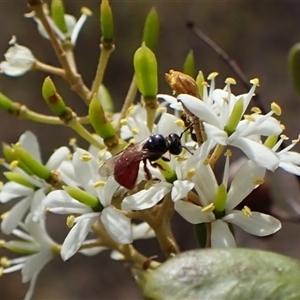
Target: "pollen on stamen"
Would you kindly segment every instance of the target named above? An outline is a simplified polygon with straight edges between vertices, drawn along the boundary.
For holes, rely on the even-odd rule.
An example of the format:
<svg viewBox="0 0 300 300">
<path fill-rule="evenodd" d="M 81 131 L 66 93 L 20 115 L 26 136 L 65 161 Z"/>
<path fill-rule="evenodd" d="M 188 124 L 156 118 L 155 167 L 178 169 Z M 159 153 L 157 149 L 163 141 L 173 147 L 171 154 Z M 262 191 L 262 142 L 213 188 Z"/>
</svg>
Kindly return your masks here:
<svg viewBox="0 0 300 300">
<path fill-rule="evenodd" d="M 286 128 L 284 124 L 280 124 L 281 129 L 283 130 L 287 129 Z"/>
<path fill-rule="evenodd" d="M 75 216 L 73 215 L 71 215 L 67 217 L 66 224 L 68 228 L 72 228 L 74 224 L 75 218 Z"/>
<path fill-rule="evenodd" d="M 71 138 L 69 141 L 69 146 L 76 146 L 77 142 L 77 139 L 75 138 Z"/>
<path fill-rule="evenodd" d="M 208 82 L 204 81 L 200 84 L 203 86 L 209 87 L 210 85 L 209 86 Z"/>
<path fill-rule="evenodd" d="M 1 239 L 0 240 L 0 247 L 3 247 L 5 243 L 5 240 Z"/>
<path fill-rule="evenodd" d="M 252 215 L 251 209 L 247 206 L 243 206 L 245 207 L 241 210 L 244 216 L 249 217 Z"/>
<path fill-rule="evenodd" d="M 213 212 L 215 208 L 215 207 L 214 203 L 211 203 L 205 207 L 202 208 L 202 212 L 208 213 L 209 212 Z"/>
<path fill-rule="evenodd" d="M 230 149 L 227 149 L 224 155 L 226 157 L 231 157 L 232 155 L 232 153 Z"/>
<path fill-rule="evenodd" d="M 6 213 L 5 211 L 2 215 L 1 213 L 0 219 L 1 217 L 1 220 L 4 220 L 7 216 L 9 212 L 8 210 Z"/>
<path fill-rule="evenodd" d="M 83 162 L 87 162 L 91 160 L 91 158 L 90 154 L 86 153 L 85 153 L 80 156 L 80 160 Z"/>
<path fill-rule="evenodd" d="M 105 186 L 106 182 L 102 181 L 98 181 L 94 183 L 93 187 L 96 188 L 102 187 Z"/>
<path fill-rule="evenodd" d="M 137 141 L 133 138 L 132 137 L 129 141 L 129 144 L 135 144 L 136 142 Z"/>
<path fill-rule="evenodd" d="M 127 118 L 124 118 L 120 120 L 120 125 L 125 126 L 123 125 L 127 125 Z"/>
<path fill-rule="evenodd" d="M 197 169 L 194 168 L 190 169 L 187 173 L 187 177 L 188 179 L 192 177 L 196 174 L 196 170 Z"/>
<path fill-rule="evenodd" d="M 138 134 L 140 130 L 137 128 L 133 128 L 131 131 L 133 135 L 137 135 Z"/>
<path fill-rule="evenodd" d="M 127 117 L 131 114 L 133 109 L 134 109 L 134 106 L 130 106 L 127 110 L 126 113 L 126 117 Z"/>
<path fill-rule="evenodd" d="M 180 127 L 184 127 L 184 124 L 183 120 L 179 119 L 175 121 L 175 125 L 179 126 Z"/>
<path fill-rule="evenodd" d="M 271 104 L 271 108 L 274 114 L 277 114 L 275 115 L 280 116 L 282 112 L 281 108 L 277 103 L 273 102 Z"/>
<path fill-rule="evenodd" d="M 252 107 L 251 110 L 251 112 L 258 114 L 261 114 L 262 112 L 260 108 L 258 107 Z"/>
<path fill-rule="evenodd" d="M 0 265 L 5 268 L 9 267 L 10 265 L 9 261 L 7 257 L 1 257 L 0 260 Z"/>
<path fill-rule="evenodd" d="M 260 185 L 264 183 L 264 179 L 260 178 L 254 178 L 252 181 L 253 184 L 256 185 Z"/>
<path fill-rule="evenodd" d="M 255 79 L 251 79 L 250 82 L 252 84 L 256 86 L 259 86 L 259 79 L 257 78 L 253 78 Z"/>
<path fill-rule="evenodd" d="M 80 11 L 82 15 L 83 14 L 84 14 L 88 16 L 91 16 L 93 13 L 91 10 L 86 7 L 82 7 Z"/>
<path fill-rule="evenodd" d="M 164 107 L 161 106 L 157 108 L 157 112 L 159 113 L 163 113 L 162 114 L 167 112 L 167 109 L 168 108 Z"/>
<path fill-rule="evenodd" d="M 250 122 L 255 122 L 255 118 L 253 116 L 249 115 L 244 115 L 244 119 Z"/>
<path fill-rule="evenodd" d="M 13 170 L 18 166 L 19 162 L 16 160 L 15 160 L 11 162 L 10 165 L 10 169 Z"/>
<path fill-rule="evenodd" d="M 227 79 L 226 77 L 225 83 L 228 85 L 236 85 L 236 80 L 234 78 L 228 77 Z"/>
<path fill-rule="evenodd" d="M 211 80 L 218 76 L 218 72 L 213 72 L 209 74 L 207 78 L 209 80 Z"/>
<path fill-rule="evenodd" d="M 282 140 L 287 140 L 290 138 L 284 134 L 281 134 L 280 137 Z"/>
</svg>

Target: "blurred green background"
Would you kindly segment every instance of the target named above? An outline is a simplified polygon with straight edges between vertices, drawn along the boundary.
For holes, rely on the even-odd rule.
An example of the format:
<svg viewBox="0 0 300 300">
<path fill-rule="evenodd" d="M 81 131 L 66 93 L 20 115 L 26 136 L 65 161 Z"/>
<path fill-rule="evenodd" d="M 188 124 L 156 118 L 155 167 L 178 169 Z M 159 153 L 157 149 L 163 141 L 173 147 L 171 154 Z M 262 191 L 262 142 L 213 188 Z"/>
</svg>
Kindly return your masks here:
<svg viewBox="0 0 300 300">
<path fill-rule="evenodd" d="M 154 5 L 159 15 L 161 24 L 160 39 L 156 54 L 159 68 L 159 93 L 171 93 L 164 79 L 164 73 L 171 69 L 182 70 L 183 62 L 189 50 L 193 49 L 198 70 L 202 70 L 206 76 L 213 71 L 218 71 L 217 86 L 223 88 L 225 77 L 235 77 L 238 85 L 232 89 L 235 94 L 245 92 L 240 81 L 229 67 L 218 57 L 216 53 L 188 30 L 185 25 L 187 21 L 192 21 L 230 55 L 240 66 L 249 79 L 256 77 L 260 78 L 261 87 L 257 90 L 265 108 L 269 110 L 270 103 L 274 101 L 280 104 L 284 112 L 280 119 L 287 127 L 286 134 L 293 139 L 298 137 L 299 127 L 300 102 L 288 77 L 287 54 L 292 45 L 300 40 L 300 3 L 292 1 L 123 1 L 110 1 L 114 15 L 116 48 L 111 57 L 104 80 L 119 110 L 124 99 L 133 74 L 132 57 L 141 42 L 144 19 Z M 109 253 L 104 253 L 94 257 L 84 257 L 78 254 L 64 264 L 58 259 L 46 266 L 39 278 L 34 299 L 142 299 L 141 294 L 124 268 L 117 262 L 109 260 Z M 40 36 L 33 20 L 24 18 L 23 14 L 29 12 L 25 1 L 9 1 L 1 0 L 0 5 L 0 54 L 2 59 L 12 35 L 16 35 L 19 44 L 29 47 L 37 58 L 43 62 L 58 66 L 58 62 L 48 41 Z M 65 1 L 66 12 L 79 18 L 81 5 L 90 8 L 93 12 L 80 34 L 75 50 L 79 70 L 85 83 L 90 86 L 95 73 L 99 54 L 99 40 L 100 36 L 99 13 L 100 1 L 75 1 Z M 77 137 L 68 128 L 48 126 L 17 119 L 0 111 L 0 140 L 9 143 L 16 142 L 25 129 L 31 130 L 38 136 L 45 161 L 55 148 L 68 143 L 70 137 Z M 24 76 L 16 78 L 10 78 L 2 74 L 0 78 L 0 91 L 15 101 L 20 102 L 41 113 L 50 114 L 50 110 L 45 105 L 41 96 L 41 85 L 47 74 L 31 71 Z M 298 223 L 284 222 L 283 229 L 272 237 L 261 239 L 255 238 L 237 231 L 237 238 L 240 246 L 268 249 L 291 256 L 300 258 L 300 248 L 299 227 Z M 28 285 L 21 285 L 20 272 L 0 277 L 0 299 L 21 299 L 25 294 Z M 67 83 L 56 77 L 52 77 L 60 93 L 69 105 L 80 115 L 86 114 L 86 107 L 75 94 L 70 91 Z M 194 245 L 191 227 L 176 218 L 174 224 L 179 231 L 179 242 L 182 249 L 191 249 Z M 136 244 L 148 255 L 156 254 L 158 247 L 154 240 Z M 60 232 L 60 243 L 68 230 L 61 232 L 65 222 L 63 218 L 59 224 L 50 216 L 52 232 L 56 235 Z M 87 146 L 83 141 L 78 140 L 79 146 Z M 1 206 L 0 213 L 9 208 Z M 0 256 L 8 254 L 0 249 Z"/>
</svg>

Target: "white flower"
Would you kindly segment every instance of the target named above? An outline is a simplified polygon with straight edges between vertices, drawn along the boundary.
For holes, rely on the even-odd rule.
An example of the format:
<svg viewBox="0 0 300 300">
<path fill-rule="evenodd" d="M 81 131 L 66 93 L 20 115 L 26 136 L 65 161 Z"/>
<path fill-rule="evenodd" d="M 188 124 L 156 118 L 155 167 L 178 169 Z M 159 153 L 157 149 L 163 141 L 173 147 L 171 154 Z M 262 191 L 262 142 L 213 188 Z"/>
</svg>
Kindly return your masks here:
<svg viewBox="0 0 300 300">
<path fill-rule="evenodd" d="M 82 14 L 78 20 L 76 22 L 76 18 L 74 16 L 67 14 L 64 15 L 67 31 L 66 33 L 63 33 L 56 25 L 52 19 L 49 15 L 47 9 L 45 11 L 49 24 L 54 32 L 61 41 L 65 41 L 68 38 L 70 38 L 73 45 L 75 45 L 78 37 L 79 33 L 88 17 L 92 15 L 92 13 L 88 8 L 84 7 L 82 7 L 81 12 Z M 34 12 L 27 14 L 25 14 L 25 17 L 31 18 L 32 17 L 34 19 L 38 26 L 38 30 L 41 35 L 45 38 L 49 39 L 49 37 L 42 24 L 40 20 L 36 17 Z"/>
<path fill-rule="evenodd" d="M 50 188 L 50 185 L 46 182 L 34 176 L 29 175 L 20 168 L 16 166 L 13 171 L 20 174 L 30 185 L 30 187 L 11 181 L 5 183 L 0 192 L 0 203 L 5 203 L 15 199 L 19 199 L 19 202 L 12 207 L 1 224 L 1 230 L 6 234 L 10 234 L 15 228 L 29 210 L 31 213 L 34 221 L 38 221 L 44 217 L 45 211 L 44 201 L 47 192 Z M 22 147 L 30 153 L 37 161 L 41 162 L 41 157 L 39 145 L 37 139 L 34 134 L 27 130 L 20 138 L 19 141 Z M 56 170 L 69 152 L 68 147 L 61 147 L 51 156 L 45 166 L 51 170 Z M 9 165 L 5 164 L 3 165 L 9 168 Z"/>
<path fill-rule="evenodd" d="M 38 222 L 34 222 L 31 215 L 28 215 L 25 224 L 18 224 L 24 229 L 14 229 L 12 233 L 21 240 L 12 240 L 4 243 L 2 246 L 18 253 L 33 253 L 33 254 L 5 261 L 6 267 L 1 271 L 5 274 L 20 270 L 22 273 L 22 281 L 26 282 L 30 281 L 30 285 L 28 290 L 24 299 L 31 299 L 33 294 L 37 278 L 42 269 L 54 256 L 59 254 L 59 249 L 57 245 L 49 236 L 45 228 L 44 219 Z"/>
<path fill-rule="evenodd" d="M 32 53 L 27 47 L 23 46 L 20 45 L 16 43 L 16 39 L 14 36 L 9 43 L 11 46 L 4 55 L 6 60 L 7 61 L 2 61 L 0 64 L 0 71 L 1 73 L 5 73 L 6 75 L 15 77 L 16 76 L 20 76 L 31 70 L 36 60 Z"/>
<path fill-rule="evenodd" d="M 282 131 L 280 124 L 277 120 L 271 117 L 272 111 L 265 115 L 253 114 L 240 122 L 233 133 L 229 134 L 225 129 L 230 117 L 237 102 L 241 99 L 243 102 L 243 115 L 246 110 L 254 94 L 255 89 L 258 84 L 258 80 L 252 80 L 253 86 L 247 94 L 236 96 L 231 93 L 230 85 L 233 81 L 228 78 L 225 90 L 215 89 L 211 89 L 209 94 L 205 94 L 202 102 L 198 98 L 185 94 L 178 95 L 177 99 L 184 104 L 186 108 L 199 118 L 203 123 L 207 139 L 224 146 L 229 145 L 236 147 L 242 150 L 248 158 L 263 167 L 273 171 L 278 167 L 279 161 L 278 157 L 268 148 L 260 142 L 260 136 L 271 136 L 280 134 Z M 170 96 L 158 95 L 170 102 Z"/>
<path fill-rule="evenodd" d="M 235 241 L 227 223 L 231 223 L 237 225 L 249 233 L 258 236 L 264 236 L 272 234 L 280 229 L 281 225 L 278 220 L 271 216 L 257 212 L 251 212 L 249 208 L 245 208 L 241 211 L 233 210 L 261 182 L 265 174 L 265 169 L 260 167 L 252 161 L 247 161 L 239 170 L 231 184 L 229 191 L 225 194 L 227 199 L 221 199 L 226 202 L 224 211 L 216 212 L 215 199 L 219 186 L 212 170 L 209 165 L 202 165 L 195 169 L 195 174 L 191 179 L 201 202 L 201 206 L 190 201 L 180 200 L 181 199 L 186 199 L 189 191 L 183 193 L 179 189 L 177 193 L 173 188 L 172 194 L 172 198 L 175 203 L 175 210 L 185 219 L 192 224 L 211 223 L 211 243 L 212 247 L 235 247 Z M 224 188 L 227 189 L 229 162 L 227 158 L 223 181 Z"/>
<path fill-rule="evenodd" d="M 76 178 L 74 182 L 77 182 L 77 186 L 82 188 L 87 192 L 99 199 L 99 206 L 103 206 L 100 210 L 95 212 L 91 207 L 72 198 L 67 192 L 59 190 L 52 192 L 47 196 L 46 205 L 51 212 L 62 214 L 81 214 L 73 220 L 75 224 L 64 241 L 61 253 L 62 258 L 66 260 L 76 253 L 80 247 L 84 242 L 94 223 L 100 219 L 109 235 L 118 243 L 123 244 L 128 244 L 132 242 L 132 236 L 131 221 L 121 213 L 111 206 L 111 200 L 118 186 L 113 177 L 109 178 L 106 183 L 98 187 L 95 185 L 99 181 L 97 160 L 89 153 L 83 149 L 77 148 L 72 161 L 74 172 Z"/>
</svg>

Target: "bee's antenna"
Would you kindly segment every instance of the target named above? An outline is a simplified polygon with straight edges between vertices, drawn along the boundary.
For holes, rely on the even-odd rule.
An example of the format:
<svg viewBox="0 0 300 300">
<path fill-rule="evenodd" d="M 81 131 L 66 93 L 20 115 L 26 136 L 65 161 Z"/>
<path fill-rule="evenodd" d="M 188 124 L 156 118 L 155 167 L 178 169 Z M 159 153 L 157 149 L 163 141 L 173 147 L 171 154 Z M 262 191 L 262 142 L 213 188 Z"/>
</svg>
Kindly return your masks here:
<svg viewBox="0 0 300 300">
<path fill-rule="evenodd" d="M 182 130 L 182 133 L 180 135 L 180 140 L 182 138 L 183 134 L 191 128 L 194 124 L 195 123 L 191 123 L 187 128 L 186 126 L 186 130 L 185 128 L 183 132 Z"/>
</svg>

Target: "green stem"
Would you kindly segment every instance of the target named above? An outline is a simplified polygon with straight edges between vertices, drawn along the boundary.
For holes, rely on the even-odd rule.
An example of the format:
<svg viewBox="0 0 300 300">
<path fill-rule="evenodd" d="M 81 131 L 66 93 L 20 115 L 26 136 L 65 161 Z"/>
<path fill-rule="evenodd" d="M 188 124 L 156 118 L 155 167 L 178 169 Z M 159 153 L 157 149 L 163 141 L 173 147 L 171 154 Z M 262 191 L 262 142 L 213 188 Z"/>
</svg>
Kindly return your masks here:
<svg viewBox="0 0 300 300">
<path fill-rule="evenodd" d="M 37 70 L 52 74 L 65 78 L 66 74 L 64 70 L 65 69 L 55 67 L 41 62 L 40 61 L 36 61 L 34 67 Z"/>
<path fill-rule="evenodd" d="M 100 44 L 101 52 L 98 64 L 95 78 L 89 95 L 89 99 L 91 99 L 98 90 L 102 82 L 104 74 L 108 61 L 109 58 L 115 47 L 114 45 L 111 45 L 111 47 L 104 47 L 102 43 Z"/>
</svg>

